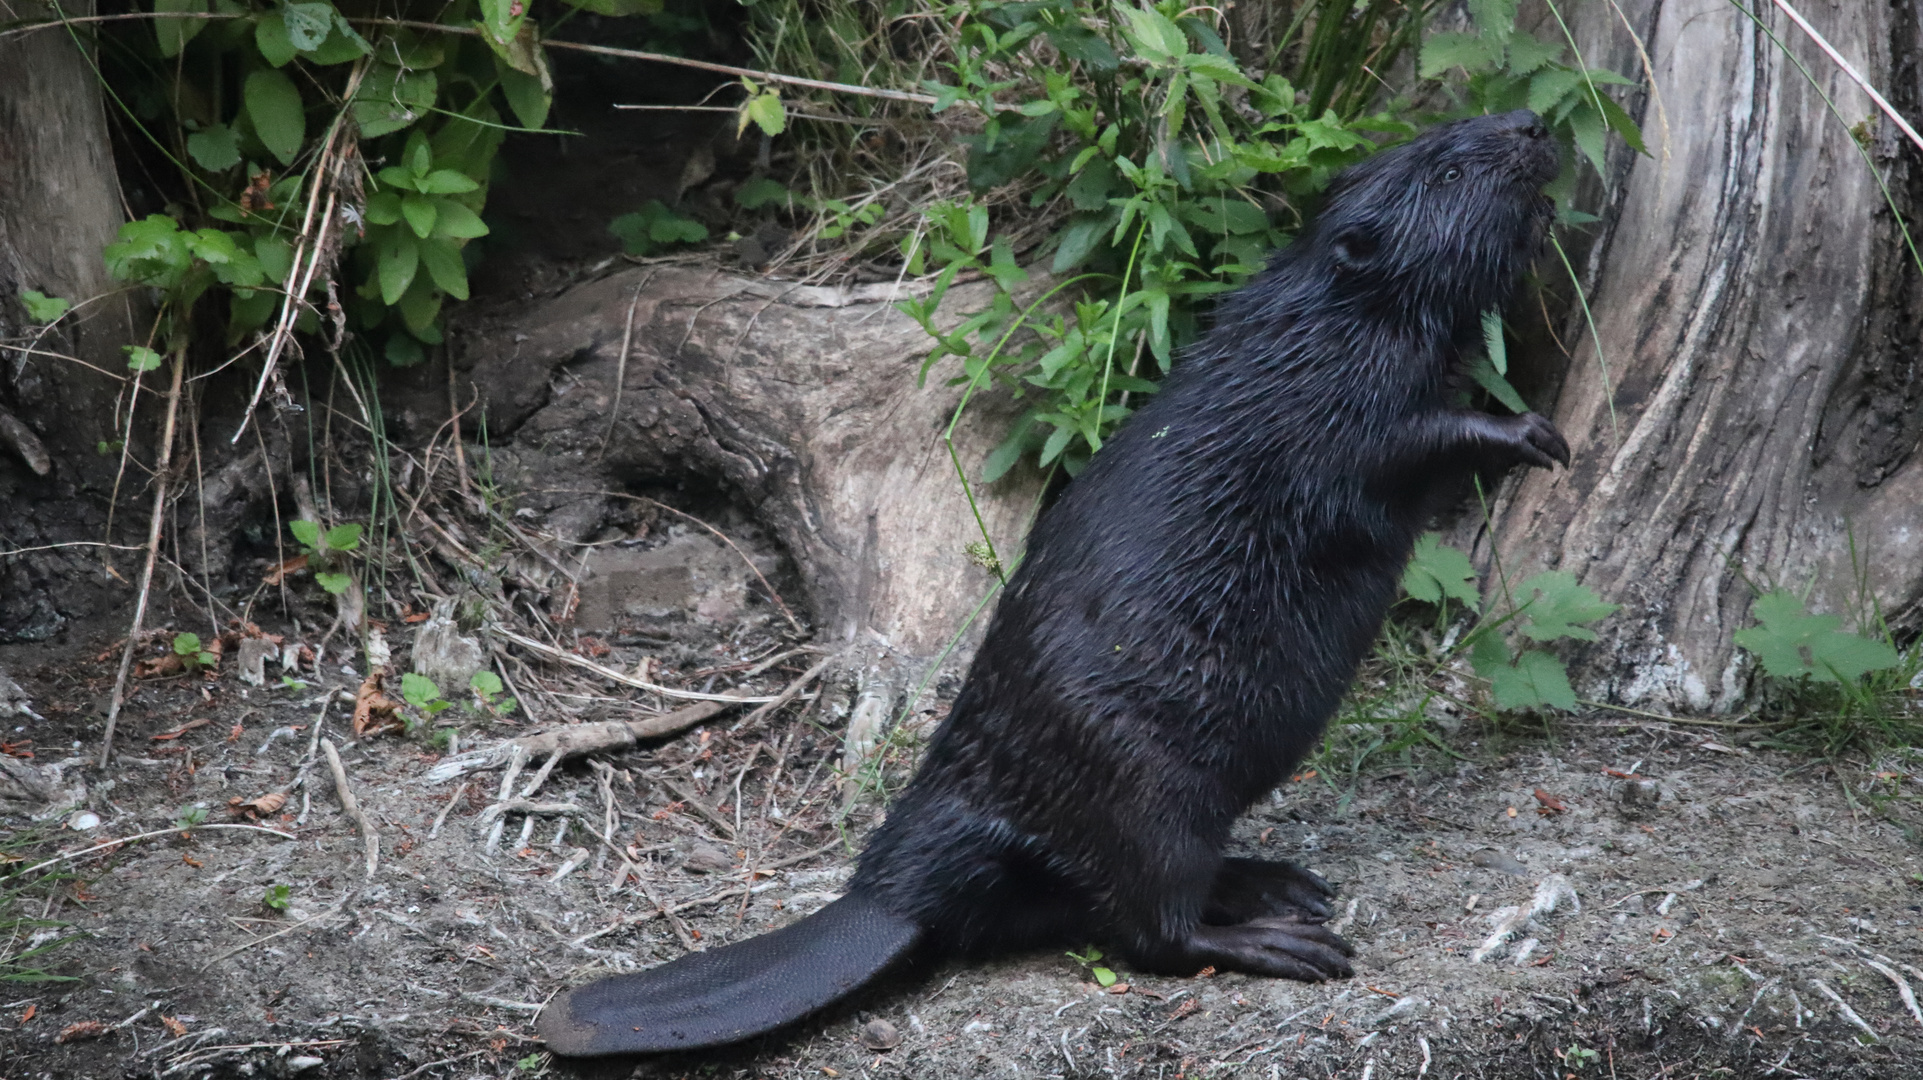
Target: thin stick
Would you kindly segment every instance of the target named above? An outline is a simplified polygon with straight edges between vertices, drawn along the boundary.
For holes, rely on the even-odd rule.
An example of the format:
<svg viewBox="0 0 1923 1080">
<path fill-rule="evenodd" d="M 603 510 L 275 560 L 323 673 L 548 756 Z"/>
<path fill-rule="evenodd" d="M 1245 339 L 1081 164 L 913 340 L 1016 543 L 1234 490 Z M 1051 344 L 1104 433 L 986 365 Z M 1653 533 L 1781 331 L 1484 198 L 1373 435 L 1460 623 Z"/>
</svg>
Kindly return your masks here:
<svg viewBox="0 0 1923 1080">
<path fill-rule="evenodd" d="M 261 832 L 283 839 L 296 840 L 297 836 L 262 826 L 239 824 L 201 824 L 185 830 L 175 827 L 155 830 L 104 842 L 91 847 L 57 856 L 21 871 L 20 875 L 30 874 L 65 861 L 81 858 L 134 842 L 177 832 L 192 832 L 209 829 L 222 829 Z"/>
<path fill-rule="evenodd" d="M 344 768 L 332 739 L 322 739 L 321 744 L 334 779 L 336 791 L 344 813 L 358 825 L 364 836 L 366 845 L 366 865 L 365 876 L 370 879 L 374 876 L 377 867 L 379 854 L 379 838 L 372 823 L 361 810 L 356 798 L 350 789 Z"/>
<path fill-rule="evenodd" d="M 776 699 L 769 697 L 706 694 L 661 686 L 641 680 L 517 633 L 499 624 L 490 626 L 492 632 L 508 641 L 553 659 L 579 667 L 615 682 L 670 697 L 688 700 L 724 702 L 734 704 L 763 704 Z"/>
<path fill-rule="evenodd" d="M 207 962 L 198 970 L 205 972 L 226 959 L 255 946 L 296 931 L 333 918 L 339 915 L 344 904 L 337 904 L 327 912 L 266 935 L 241 944 L 223 952 Z"/>
<path fill-rule="evenodd" d="M 123 652 L 109 706 L 98 766 L 104 770 L 109 762 L 118 714 L 124 702 L 124 695 L 147 608 L 163 525 L 169 470 L 186 359 L 184 340 L 174 351 L 171 386 L 167 399 L 162 438 L 155 469 L 154 496 L 144 564 L 132 623 Z"/>
<path fill-rule="evenodd" d="M 447 818 L 461 797 L 465 795 L 468 789 L 468 782 L 463 781 L 444 808 L 437 816 L 428 835 L 429 840 L 436 838 Z"/>
<path fill-rule="evenodd" d="M 609 418 L 597 458 L 604 457 L 615 429 L 625 380 L 625 372 L 630 352 L 635 315 L 641 293 L 654 275 L 652 272 L 635 287 L 627 313 L 623 337 L 617 361 L 617 368 L 612 403 L 609 409 Z"/>
<path fill-rule="evenodd" d="M 735 729 L 743 728 L 762 718 L 771 714 L 789 703 L 809 684 L 815 680 L 837 658 L 830 656 L 823 659 L 791 683 L 776 697 L 752 711 L 738 723 L 734 725 Z"/>
<path fill-rule="evenodd" d="M 1842 56 L 1787 0 L 1773 0 L 1774 4 L 1826 54 L 1848 78 L 1855 82 L 1919 149 L 1923 149 L 1923 138 L 1846 58 Z"/>
</svg>

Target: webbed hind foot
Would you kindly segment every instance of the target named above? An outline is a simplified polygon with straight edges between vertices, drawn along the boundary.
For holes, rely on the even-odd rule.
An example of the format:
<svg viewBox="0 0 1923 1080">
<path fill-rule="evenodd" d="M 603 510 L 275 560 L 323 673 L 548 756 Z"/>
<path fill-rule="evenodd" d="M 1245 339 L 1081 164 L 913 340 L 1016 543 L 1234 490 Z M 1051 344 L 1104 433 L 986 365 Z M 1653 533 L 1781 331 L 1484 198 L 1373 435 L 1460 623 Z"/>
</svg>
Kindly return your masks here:
<svg viewBox="0 0 1923 1080">
<path fill-rule="evenodd" d="M 1329 901 L 1337 891 L 1321 876 L 1286 861 L 1236 857 L 1223 858 L 1201 918 L 1205 924 L 1231 926 L 1266 917 L 1312 924 L 1323 923 L 1334 914 Z"/>
</svg>

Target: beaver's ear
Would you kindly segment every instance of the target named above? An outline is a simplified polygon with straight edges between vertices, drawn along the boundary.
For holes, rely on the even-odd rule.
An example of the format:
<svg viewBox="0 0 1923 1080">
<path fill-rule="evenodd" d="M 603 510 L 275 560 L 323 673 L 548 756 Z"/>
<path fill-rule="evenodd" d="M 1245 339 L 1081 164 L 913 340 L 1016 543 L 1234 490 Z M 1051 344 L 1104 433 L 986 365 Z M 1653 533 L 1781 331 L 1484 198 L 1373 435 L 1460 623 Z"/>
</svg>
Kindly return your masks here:
<svg viewBox="0 0 1923 1080">
<path fill-rule="evenodd" d="M 1374 261 L 1380 249 L 1380 241 L 1375 231 L 1365 226 L 1353 225 L 1344 228 L 1336 234 L 1331 243 L 1330 250 L 1339 268 L 1346 270 L 1356 270 L 1364 268 Z"/>
</svg>

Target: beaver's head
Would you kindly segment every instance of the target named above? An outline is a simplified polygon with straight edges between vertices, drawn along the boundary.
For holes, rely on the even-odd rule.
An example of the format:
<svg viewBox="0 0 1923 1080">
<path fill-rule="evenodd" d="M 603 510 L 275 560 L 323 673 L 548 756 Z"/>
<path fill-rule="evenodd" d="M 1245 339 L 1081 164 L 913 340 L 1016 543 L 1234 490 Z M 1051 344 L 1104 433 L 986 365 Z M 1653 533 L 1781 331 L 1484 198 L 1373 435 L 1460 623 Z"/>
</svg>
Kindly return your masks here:
<svg viewBox="0 0 1923 1080">
<path fill-rule="evenodd" d="M 1539 247 L 1553 208 L 1541 189 L 1559 174 L 1560 152 L 1536 113 L 1520 110 L 1500 115 L 1477 117 L 1442 125 L 1345 171 L 1333 183 L 1307 243 L 1336 270 L 1338 290 L 1364 294 L 1370 303 L 1415 316 L 1451 318 L 1479 312 L 1503 300 Z"/>
</svg>

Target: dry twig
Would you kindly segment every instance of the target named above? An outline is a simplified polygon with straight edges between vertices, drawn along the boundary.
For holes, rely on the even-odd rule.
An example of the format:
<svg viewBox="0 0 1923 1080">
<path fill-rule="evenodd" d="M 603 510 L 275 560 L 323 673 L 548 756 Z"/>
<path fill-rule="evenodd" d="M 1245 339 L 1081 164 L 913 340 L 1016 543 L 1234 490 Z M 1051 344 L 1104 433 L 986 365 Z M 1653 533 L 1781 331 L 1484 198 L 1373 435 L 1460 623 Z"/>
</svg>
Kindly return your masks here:
<svg viewBox="0 0 1923 1080">
<path fill-rule="evenodd" d="M 365 877 L 372 879 L 377 868 L 379 853 L 379 839 L 373 824 L 361 810 L 357 800 L 350 788 L 345 771 L 337 750 L 331 739 L 322 739 L 321 744 L 333 776 L 338 797 L 345 815 L 357 824 L 364 836 L 366 848 L 366 860 Z"/>
</svg>

